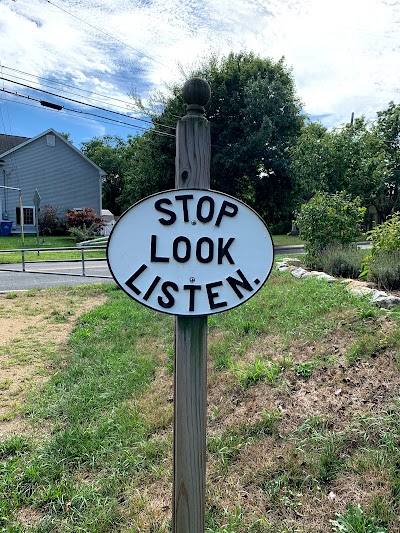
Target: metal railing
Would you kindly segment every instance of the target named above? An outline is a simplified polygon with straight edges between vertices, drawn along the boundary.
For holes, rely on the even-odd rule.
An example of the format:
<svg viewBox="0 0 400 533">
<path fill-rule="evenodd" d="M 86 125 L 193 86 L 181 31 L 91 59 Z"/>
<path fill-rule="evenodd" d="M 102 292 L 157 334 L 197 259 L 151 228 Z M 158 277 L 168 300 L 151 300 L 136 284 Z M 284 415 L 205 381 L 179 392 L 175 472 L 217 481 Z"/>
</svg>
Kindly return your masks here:
<svg viewBox="0 0 400 533">
<path fill-rule="evenodd" d="M 89 262 L 100 261 L 104 261 L 106 258 L 85 258 L 85 252 L 91 252 L 101 250 L 106 250 L 106 246 L 102 245 L 97 245 L 93 246 L 60 247 L 48 248 L 28 248 L 16 249 L 0 250 L 0 254 L 10 254 L 15 253 L 21 255 L 21 264 L 23 273 L 27 271 L 26 267 L 27 263 L 51 263 L 57 262 L 74 263 L 80 260 L 81 266 L 81 274 L 63 274 L 66 275 L 75 275 L 87 276 L 86 271 L 86 264 Z M 48 259 L 34 260 L 30 259 L 29 262 L 26 258 L 26 253 L 37 252 L 39 257 L 39 254 L 44 254 L 48 252 L 76 252 L 80 255 L 80 259 L 69 258 L 67 259 Z M 0 263 L 0 270 L 15 270 L 11 268 L 6 268 L 6 264 L 16 264 L 14 263 Z M 41 271 L 36 271 L 28 270 L 32 273 L 44 273 Z M 97 277 L 112 277 L 110 276 L 94 276 Z M 62 274 L 57 272 L 57 274 L 64 275 Z M 51 273 L 47 271 L 45 273 Z"/>
</svg>

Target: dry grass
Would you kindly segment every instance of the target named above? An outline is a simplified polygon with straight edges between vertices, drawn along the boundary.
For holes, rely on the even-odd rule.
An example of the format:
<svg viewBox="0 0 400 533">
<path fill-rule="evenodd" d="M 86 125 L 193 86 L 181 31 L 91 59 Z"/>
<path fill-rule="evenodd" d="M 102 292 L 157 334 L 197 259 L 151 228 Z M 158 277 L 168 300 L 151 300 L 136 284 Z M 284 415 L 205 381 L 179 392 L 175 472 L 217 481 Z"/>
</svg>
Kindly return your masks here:
<svg viewBox="0 0 400 533">
<path fill-rule="evenodd" d="M 69 349 L 67 343 L 71 330 L 75 326 L 77 318 L 89 310 L 105 301 L 103 293 L 94 290 L 89 292 L 79 291 L 59 290 L 55 293 L 51 291 L 35 291 L 31 292 L 0 295 L 0 373 L 0 437 L 31 431 L 21 415 L 21 410 L 26 395 L 30 390 L 40 387 L 54 371 L 55 366 L 52 361 L 52 356 L 66 355 Z"/>
</svg>

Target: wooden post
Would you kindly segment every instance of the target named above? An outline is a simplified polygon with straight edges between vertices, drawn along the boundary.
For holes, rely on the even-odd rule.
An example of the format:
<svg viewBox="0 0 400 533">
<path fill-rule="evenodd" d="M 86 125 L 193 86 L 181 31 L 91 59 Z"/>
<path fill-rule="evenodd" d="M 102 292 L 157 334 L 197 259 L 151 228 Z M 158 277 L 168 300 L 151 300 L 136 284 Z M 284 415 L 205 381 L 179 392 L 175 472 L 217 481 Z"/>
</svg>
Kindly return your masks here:
<svg viewBox="0 0 400 533">
<path fill-rule="evenodd" d="M 177 316 L 175 323 L 175 373 L 174 396 L 174 474 L 173 497 L 173 533 L 205 533 L 205 487 L 206 465 L 206 406 L 207 384 L 207 316 L 181 317 Z M 187 113 L 177 125 L 176 148 L 176 177 L 175 184 L 177 189 L 210 189 L 210 162 L 211 148 L 209 123 L 204 116 L 204 107 L 210 97 L 210 88 L 207 82 L 199 78 L 193 78 L 186 82 L 183 89 L 183 96 L 187 106 Z"/>
</svg>

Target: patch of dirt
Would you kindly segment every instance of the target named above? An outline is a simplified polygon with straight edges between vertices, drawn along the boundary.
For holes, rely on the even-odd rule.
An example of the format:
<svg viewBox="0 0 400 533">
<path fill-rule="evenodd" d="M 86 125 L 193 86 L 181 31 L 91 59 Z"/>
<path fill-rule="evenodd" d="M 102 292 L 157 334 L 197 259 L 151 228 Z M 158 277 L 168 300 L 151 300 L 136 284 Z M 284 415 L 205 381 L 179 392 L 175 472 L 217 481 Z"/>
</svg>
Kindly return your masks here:
<svg viewBox="0 0 400 533">
<path fill-rule="evenodd" d="M 389 352 L 386 352 L 367 362 L 361 362 L 352 367 L 348 367 L 338 364 L 319 371 L 310 379 L 293 385 L 291 392 L 282 404 L 285 416 L 284 432 L 291 432 L 303 422 L 306 414 L 308 418 L 315 416 L 321 416 L 329 420 L 333 430 L 340 430 L 348 426 L 350 420 L 360 415 L 379 412 L 385 405 L 397 396 L 400 386 L 400 373 Z"/>
<path fill-rule="evenodd" d="M 19 510 L 17 514 L 19 522 L 25 527 L 32 527 L 38 524 L 42 518 L 42 514 L 39 510 L 30 507 L 26 507 Z"/>
<path fill-rule="evenodd" d="M 67 355 L 68 351 L 67 340 L 79 316 L 104 302 L 106 297 L 100 292 L 62 289 L 55 291 L 39 291 L 18 294 L 11 298 L 7 295 L 0 295 L 0 437 L 8 436 L 18 433 L 26 433 L 28 428 L 20 413 L 27 392 L 42 385 L 46 381 L 53 371 L 52 357 L 57 354 Z"/>
</svg>

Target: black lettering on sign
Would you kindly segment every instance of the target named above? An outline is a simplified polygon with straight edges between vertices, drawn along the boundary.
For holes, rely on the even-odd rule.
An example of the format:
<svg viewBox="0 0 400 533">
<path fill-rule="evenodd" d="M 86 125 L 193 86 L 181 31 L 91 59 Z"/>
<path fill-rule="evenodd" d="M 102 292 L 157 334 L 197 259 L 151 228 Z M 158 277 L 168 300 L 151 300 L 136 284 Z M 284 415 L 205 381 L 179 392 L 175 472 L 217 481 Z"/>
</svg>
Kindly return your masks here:
<svg viewBox="0 0 400 533">
<path fill-rule="evenodd" d="M 169 258 L 167 257 L 158 257 L 157 254 L 157 236 L 155 235 L 151 235 L 151 249 L 150 254 L 151 258 L 151 262 L 169 262 Z"/>
<path fill-rule="evenodd" d="M 154 205 L 155 209 L 158 211 L 167 215 L 169 215 L 170 219 L 160 218 L 159 221 L 162 225 L 172 225 L 176 220 L 176 214 L 172 211 L 163 207 L 162 208 L 163 204 L 169 205 L 173 204 L 171 200 L 167 198 L 164 198 L 157 200 Z"/>
<path fill-rule="evenodd" d="M 211 238 L 207 237 L 203 237 L 198 240 L 196 247 L 196 256 L 197 260 L 201 263 L 209 263 L 213 260 L 214 254 L 214 243 Z M 203 255 L 204 251 L 203 245 L 205 242 L 207 250 L 205 256 Z"/>
<path fill-rule="evenodd" d="M 173 242 L 173 257 L 176 261 L 180 263 L 184 263 L 188 261 L 190 259 L 191 251 L 191 244 L 189 239 L 188 238 L 183 236 L 178 236 Z M 184 249 L 184 254 L 179 256 L 178 251 L 180 242 L 184 245 L 180 247 Z"/>
<path fill-rule="evenodd" d="M 142 264 L 137 270 L 125 283 L 125 285 L 131 289 L 135 294 L 139 295 L 142 293 L 141 292 L 133 283 L 147 268 L 146 264 Z"/>
<path fill-rule="evenodd" d="M 190 291 L 189 292 L 189 309 L 187 309 L 191 312 L 193 312 L 195 307 L 195 292 L 202 289 L 201 285 L 184 285 L 182 289 Z"/>
<path fill-rule="evenodd" d="M 235 217 L 238 211 L 238 209 L 237 205 L 231 202 L 224 200 L 221 206 L 215 225 L 219 227 L 224 216 L 231 217 L 231 218 Z"/>
<path fill-rule="evenodd" d="M 227 281 L 233 290 L 240 299 L 244 298 L 243 297 L 243 294 L 239 289 L 238 287 L 241 287 L 246 290 L 250 292 L 253 290 L 252 286 L 251 286 L 246 277 L 245 277 L 240 269 L 239 270 L 238 268 L 237 273 L 241 279 L 239 280 L 230 276 L 227 279 Z"/>
<path fill-rule="evenodd" d="M 182 201 L 183 214 L 184 218 L 184 222 L 189 222 L 188 204 L 188 200 L 194 199 L 192 194 L 185 194 L 183 195 L 177 195 L 176 194 L 175 199 L 179 201 Z"/>
<path fill-rule="evenodd" d="M 229 248 L 232 244 L 235 239 L 236 238 L 229 238 L 226 244 L 224 246 L 223 242 L 223 238 L 218 238 L 218 264 L 222 264 L 222 261 L 224 257 L 224 255 L 230 264 L 235 264 L 228 250 Z"/>
<path fill-rule="evenodd" d="M 227 302 L 225 301 L 219 302 L 215 302 L 215 299 L 219 297 L 219 292 L 213 291 L 215 288 L 223 285 L 223 281 L 217 281 L 219 282 L 215 282 L 206 284 L 207 296 L 208 296 L 209 306 L 211 310 L 227 306 Z"/>
<path fill-rule="evenodd" d="M 161 279 L 160 276 L 156 276 L 149 288 L 143 297 L 143 300 L 147 301 L 151 295 Z"/>
<path fill-rule="evenodd" d="M 175 299 L 168 289 L 172 289 L 177 292 L 179 291 L 177 284 L 171 281 L 167 281 L 163 283 L 162 282 L 161 290 L 164 296 L 166 297 L 166 302 L 160 295 L 158 298 L 158 302 L 161 307 L 168 309 L 172 307 L 175 303 Z"/>
<path fill-rule="evenodd" d="M 199 221 L 205 223 L 211 221 L 214 215 L 215 205 L 215 203 L 212 197 L 208 196 L 202 196 L 198 201 L 196 214 Z M 208 209 L 208 213 L 205 217 L 203 214 L 203 210 L 202 209 L 205 202 L 209 204 Z"/>
</svg>

